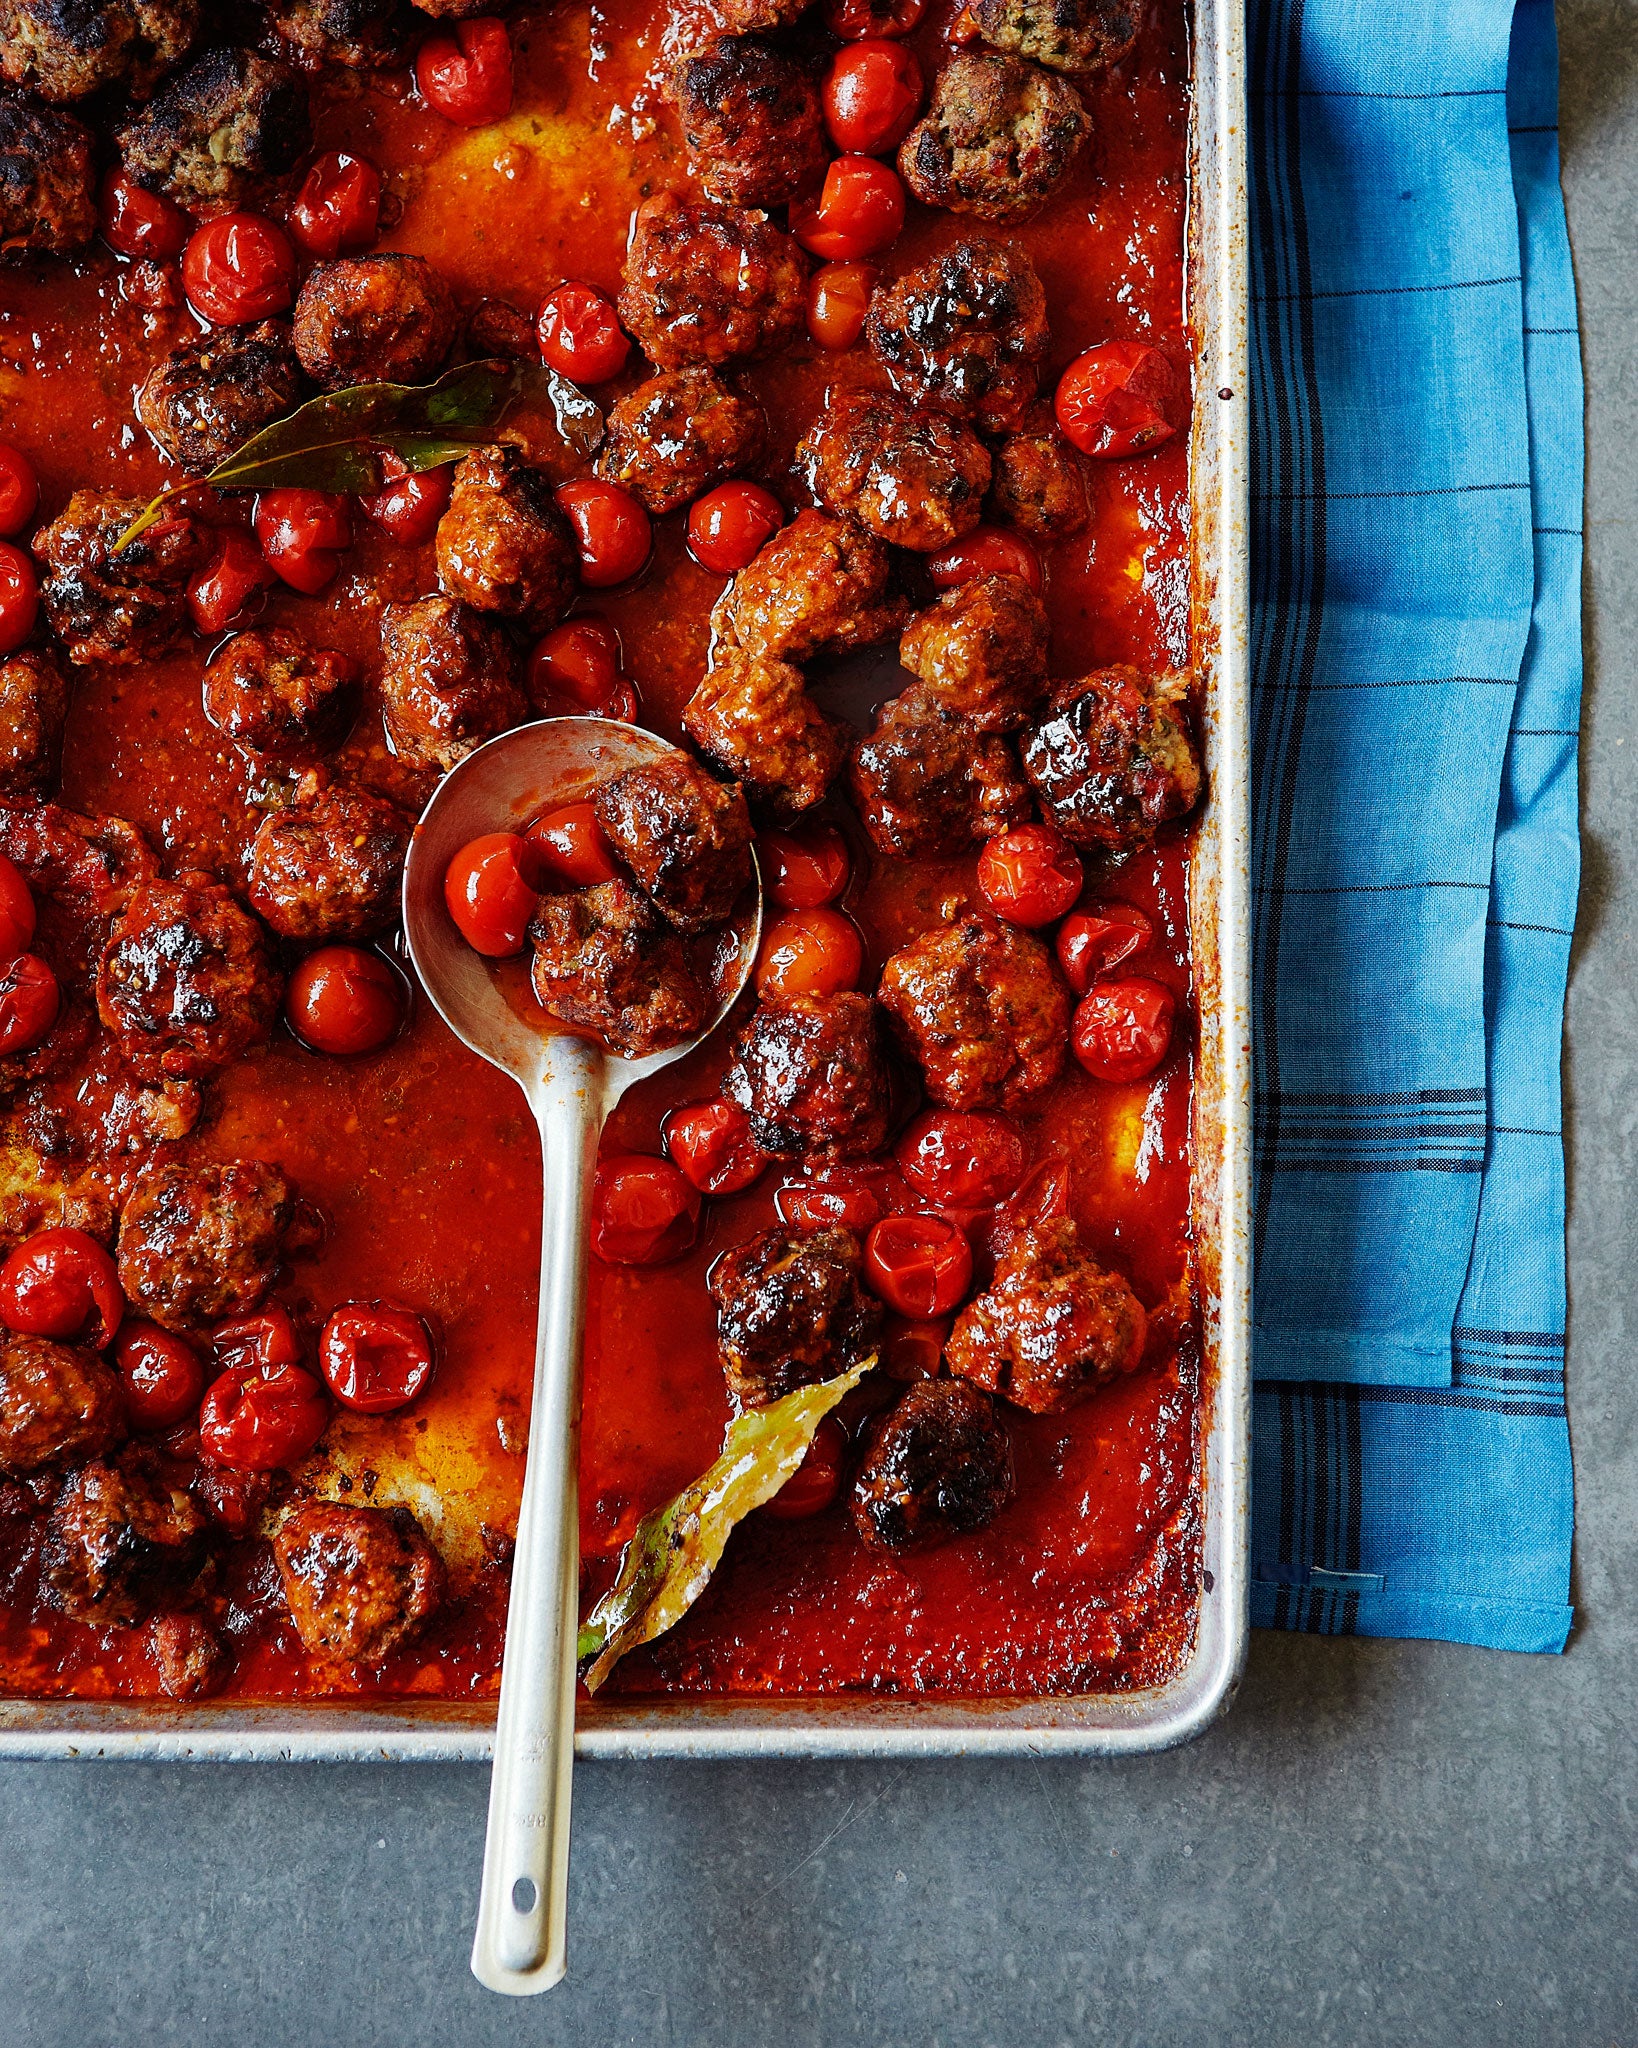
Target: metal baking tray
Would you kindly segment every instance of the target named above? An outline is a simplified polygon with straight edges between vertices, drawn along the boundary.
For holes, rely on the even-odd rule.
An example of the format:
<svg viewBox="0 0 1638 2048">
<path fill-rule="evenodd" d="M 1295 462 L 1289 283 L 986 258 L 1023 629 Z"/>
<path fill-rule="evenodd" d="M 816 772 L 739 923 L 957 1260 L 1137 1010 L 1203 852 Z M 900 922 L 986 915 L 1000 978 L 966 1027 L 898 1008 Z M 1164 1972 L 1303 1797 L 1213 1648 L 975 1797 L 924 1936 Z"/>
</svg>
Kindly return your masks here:
<svg viewBox="0 0 1638 2048">
<path fill-rule="evenodd" d="M 1191 443 L 1193 664 L 1201 680 L 1209 790 L 1191 862 L 1191 922 L 1200 1022 L 1194 1117 L 1194 1207 L 1205 1330 L 1203 1389 L 1203 1587 L 1193 1648 L 1183 1669 L 1165 1685 L 1128 1694 L 916 1701 L 864 1697 L 603 1699 L 580 1706 L 576 1753 L 597 1758 L 885 1755 L 1131 1754 L 1168 1748 L 1195 1736 L 1224 1708 L 1238 1681 L 1247 1642 L 1250 1370 L 1250 974 L 1247 486 L 1248 402 L 1244 48 L 1241 0 L 1195 0 L 1187 270 L 1196 391 Z M 250 1761 L 486 1760 L 493 1738 L 494 1702 L 236 1705 L 0 1700 L 0 1757 Z"/>
</svg>

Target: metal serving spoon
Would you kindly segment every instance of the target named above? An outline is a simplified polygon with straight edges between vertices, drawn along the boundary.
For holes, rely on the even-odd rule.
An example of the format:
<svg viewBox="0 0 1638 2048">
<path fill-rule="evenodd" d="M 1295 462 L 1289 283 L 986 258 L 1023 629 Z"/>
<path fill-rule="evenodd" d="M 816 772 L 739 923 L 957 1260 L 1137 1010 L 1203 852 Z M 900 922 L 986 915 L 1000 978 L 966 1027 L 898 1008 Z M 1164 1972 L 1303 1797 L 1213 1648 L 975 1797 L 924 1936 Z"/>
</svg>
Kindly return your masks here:
<svg viewBox="0 0 1638 2048">
<path fill-rule="evenodd" d="M 646 729 L 597 718 L 573 716 L 516 728 L 476 749 L 441 782 L 414 833 L 404 872 L 403 923 L 410 956 L 430 1000 L 459 1039 L 522 1086 L 540 1129 L 543 1165 L 541 1277 L 529 1445 L 513 1563 L 481 1892 L 471 1968 L 487 1988 L 514 1996 L 540 1992 L 559 1982 L 566 1970 L 566 1908 L 579 1596 L 578 1463 L 588 1204 L 602 1123 L 628 1088 L 683 1056 L 719 1025 L 751 974 L 761 931 L 760 876 L 754 915 L 741 921 L 739 956 L 725 973 L 726 996 L 704 1033 L 640 1060 L 622 1059 L 551 1022 L 515 1011 L 487 961 L 466 944 L 445 908 L 444 877 L 452 857 L 475 836 L 522 827 L 541 810 L 584 798 L 595 785 L 633 767 L 660 762 L 679 751 Z"/>
</svg>

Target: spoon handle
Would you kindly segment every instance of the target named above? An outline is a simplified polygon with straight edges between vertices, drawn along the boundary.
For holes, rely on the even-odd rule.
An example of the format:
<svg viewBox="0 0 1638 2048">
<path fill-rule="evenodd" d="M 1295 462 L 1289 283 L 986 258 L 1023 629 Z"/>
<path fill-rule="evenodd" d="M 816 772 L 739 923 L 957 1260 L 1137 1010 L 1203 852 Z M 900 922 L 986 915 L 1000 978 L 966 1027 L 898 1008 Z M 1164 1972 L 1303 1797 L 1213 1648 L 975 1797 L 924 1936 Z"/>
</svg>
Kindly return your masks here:
<svg viewBox="0 0 1638 2048">
<path fill-rule="evenodd" d="M 542 1134 L 543 1212 L 539 1314 L 529 1444 L 513 1565 L 479 1908 L 471 1965 L 474 1975 L 492 1991 L 521 1997 L 545 1990 L 562 1979 L 566 1968 L 566 1921 L 579 1593 L 578 1466 L 587 1219 L 602 1112 L 601 1060 L 595 1051 L 572 1041 L 556 1043 L 548 1076 L 529 1095 Z"/>
</svg>

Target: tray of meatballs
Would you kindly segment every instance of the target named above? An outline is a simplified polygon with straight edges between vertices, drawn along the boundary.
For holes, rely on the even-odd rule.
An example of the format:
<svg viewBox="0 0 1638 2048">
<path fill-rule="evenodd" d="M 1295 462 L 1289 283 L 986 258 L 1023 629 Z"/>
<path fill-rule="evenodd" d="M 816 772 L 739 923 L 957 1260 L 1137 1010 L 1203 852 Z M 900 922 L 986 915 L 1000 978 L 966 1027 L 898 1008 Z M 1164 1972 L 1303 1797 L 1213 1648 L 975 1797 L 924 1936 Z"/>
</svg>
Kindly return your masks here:
<svg viewBox="0 0 1638 2048">
<path fill-rule="evenodd" d="M 1223 798 L 1199 567 L 1200 332 L 1185 299 L 1191 144 L 1190 23 L 1177 0 L 574 0 L 497 12 L 493 0 L 0 0 L 0 1747 L 94 1747 L 112 1729 L 209 1749 L 209 1733 L 369 1732 L 369 1753 L 476 1753 L 494 1711 L 528 1418 L 539 1230 L 539 1153 L 517 1089 L 455 1040 L 416 981 L 400 928 L 405 854 L 439 779 L 502 732 L 562 716 L 646 725 L 677 750 L 467 844 L 447 866 L 443 909 L 515 1005 L 634 1059 L 702 1032 L 759 883 L 763 918 L 751 982 L 695 1051 L 629 1090 L 603 1132 L 592 1211 L 580 1472 L 585 1729 L 748 1729 L 798 1707 L 842 1716 L 1158 1700 L 1198 1664 L 1207 1596 L 1222 1266 L 1201 1202 L 1201 1093 L 1223 995 L 1203 837 Z M 783 1478 L 724 1515 L 723 1446 L 784 1445 Z M 717 1515 L 705 1563 L 662 1614 L 652 1580 Z"/>
</svg>

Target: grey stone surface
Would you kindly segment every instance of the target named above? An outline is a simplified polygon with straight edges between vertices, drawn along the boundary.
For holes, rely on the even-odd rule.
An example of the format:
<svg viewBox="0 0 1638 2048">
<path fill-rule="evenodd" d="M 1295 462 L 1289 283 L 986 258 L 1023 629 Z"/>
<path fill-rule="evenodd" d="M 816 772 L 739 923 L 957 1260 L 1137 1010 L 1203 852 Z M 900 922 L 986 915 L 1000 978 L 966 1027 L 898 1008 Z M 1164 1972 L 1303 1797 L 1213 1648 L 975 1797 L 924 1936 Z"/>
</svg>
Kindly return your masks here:
<svg viewBox="0 0 1638 2048">
<path fill-rule="evenodd" d="M 1245 1692 L 1229 1718 L 1192 1750 L 1134 1765 L 585 1767 L 577 1785 L 573 1982 L 521 2008 L 486 1996 L 466 1974 L 486 1789 L 476 1769 L 254 1770 L 47 1766 L 0 1769 L 0 2045 L 12 2048 L 147 2048 L 207 2042 L 245 2048 L 544 2042 L 780 2048 L 1249 2044 L 1542 2044 L 1626 2048 L 1638 2041 L 1635 1671 L 1638 1462 L 1632 1341 L 1638 1298 L 1631 1226 L 1638 947 L 1638 7 L 1630 0 L 1564 0 L 1565 148 L 1590 381 L 1586 884 L 1572 989 L 1572 1411 L 1580 1491 L 1576 1636 L 1564 1659 L 1522 1659 L 1434 1645 L 1256 1638 Z"/>
</svg>

